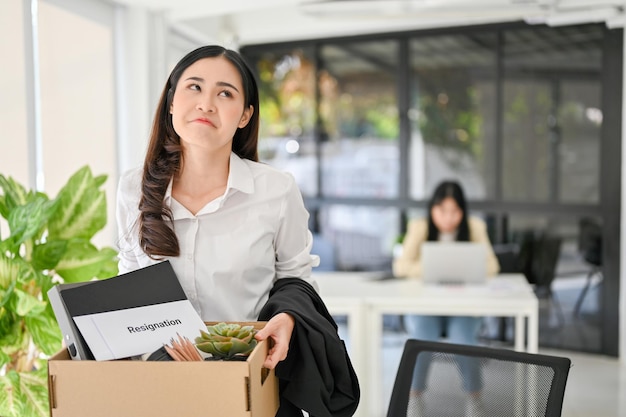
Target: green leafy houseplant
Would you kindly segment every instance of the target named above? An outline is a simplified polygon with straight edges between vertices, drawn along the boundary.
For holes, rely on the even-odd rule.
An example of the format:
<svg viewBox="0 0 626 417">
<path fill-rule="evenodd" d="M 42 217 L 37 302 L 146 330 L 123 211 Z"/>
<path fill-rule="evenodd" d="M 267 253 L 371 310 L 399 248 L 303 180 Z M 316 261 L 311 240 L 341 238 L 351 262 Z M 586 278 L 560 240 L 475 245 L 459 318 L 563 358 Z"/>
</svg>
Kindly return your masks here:
<svg viewBox="0 0 626 417">
<path fill-rule="evenodd" d="M 96 278 L 107 278 L 117 275 L 116 251 L 109 247 L 99 249 L 91 243 L 92 237 L 106 225 L 106 195 L 100 188 L 106 180 L 106 176 L 94 176 L 87 165 L 75 172 L 53 200 L 44 193 L 28 190 L 11 178 L 0 175 L 0 214 L 8 225 L 9 236 L 0 236 L 0 417 L 36 417 L 49 415 L 46 358 L 62 348 L 62 337 L 47 295 L 48 290 L 57 283 L 86 281 Z"/>
</svg>

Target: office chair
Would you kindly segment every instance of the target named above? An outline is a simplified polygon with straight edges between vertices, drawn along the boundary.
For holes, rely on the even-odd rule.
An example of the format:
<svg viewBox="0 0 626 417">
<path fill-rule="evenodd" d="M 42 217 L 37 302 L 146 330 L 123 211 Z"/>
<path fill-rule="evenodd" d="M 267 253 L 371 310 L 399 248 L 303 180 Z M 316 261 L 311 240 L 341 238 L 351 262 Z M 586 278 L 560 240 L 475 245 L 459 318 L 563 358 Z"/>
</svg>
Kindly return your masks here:
<svg viewBox="0 0 626 417">
<path fill-rule="evenodd" d="M 543 232 L 536 232 L 531 230 L 527 230 L 516 236 L 520 249 L 518 257 L 520 270 L 524 273 L 529 283 L 533 285 L 535 293 L 540 300 L 546 300 L 549 307 L 555 307 L 558 324 L 559 327 L 563 325 L 565 320 L 562 308 L 552 288 L 552 284 L 556 276 L 556 269 L 559 258 L 562 242 L 562 238 L 558 236 L 553 236 Z"/>
<path fill-rule="evenodd" d="M 571 362 L 568 358 L 520 352 L 505 349 L 408 339 L 405 344 L 392 392 L 387 417 L 460 417 L 472 415 L 478 415 L 486 417 L 557 417 L 561 416 L 565 388 Z M 469 361 L 478 366 L 480 383 L 480 412 L 467 408 L 468 402 L 475 398 L 463 388 L 465 381 L 460 368 Z M 424 358 L 430 361 L 430 366 L 427 374 L 426 387 L 417 401 L 415 396 L 411 396 L 411 387 L 414 380 L 414 369 L 419 358 Z"/>
<path fill-rule="evenodd" d="M 520 245 L 517 243 L 502 243 L 492 245 L 492 246 L 500 267 L 500 273 L 518 273 L 523 272 L 520 263 Z"/>
<path fill-rule="evenodd" d="M 573 312 L 574 317 L 579 316 L 580 310 L 584 299 L 591 285 L 593 277 L 598 275 L 602 276 L 602 231 L 601 227 L 597 222 L 590 218 L 585 217 L 580 220 L 579 225 L 578 250 L 584 261 L 590 265 L 591 267 L 586 276 L 586 282 L 577 299 Z"/>
</svg>

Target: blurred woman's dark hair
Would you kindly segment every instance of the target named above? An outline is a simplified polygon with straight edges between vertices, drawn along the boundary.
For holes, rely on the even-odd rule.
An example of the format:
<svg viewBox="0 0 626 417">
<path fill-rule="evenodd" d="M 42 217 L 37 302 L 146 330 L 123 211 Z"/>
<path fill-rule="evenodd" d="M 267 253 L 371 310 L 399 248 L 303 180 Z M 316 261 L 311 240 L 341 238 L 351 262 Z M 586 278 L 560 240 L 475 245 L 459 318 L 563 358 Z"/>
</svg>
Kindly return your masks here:
<svg viewBox="0 0 626 417">
<path fill-rule="evenodd" d="M 468 220 L 467 205 L 463 189 L 458 182 L 449 180 L 447 180 L 440 183 L 436 188 L 428 204 L 428 241 L 435 241 L 439 240 L 439 230 L 435 225 L 432 218 L 432 208 L 442 203 L 443 200 L 449 197 L 455 200 L 456 203 L 463 213 L 462 218 L 457 230 L 456 241 L 470 241 Z"/>
</svg>

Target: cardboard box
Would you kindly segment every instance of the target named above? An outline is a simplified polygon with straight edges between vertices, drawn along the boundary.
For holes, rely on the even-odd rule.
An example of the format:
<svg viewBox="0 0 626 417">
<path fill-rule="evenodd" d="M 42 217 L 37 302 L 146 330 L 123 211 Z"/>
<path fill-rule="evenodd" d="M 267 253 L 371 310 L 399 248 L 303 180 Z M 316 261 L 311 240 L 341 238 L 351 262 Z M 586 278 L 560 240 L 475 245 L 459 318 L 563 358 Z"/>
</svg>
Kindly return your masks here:
<svg viewBox="0 0 626 417">
<path fill-rule="evenodd" d="M 274 372 L 262 367 L 269 348 L 269 342 L 263 341 L 258 344 L 246 361 L 207 361 L 199 362 L 151 361 L 117 360 L 113 361 L 72 360 L 66 348 L 48 359 L 48 379 L 51 417 L 195 417 L 217 416 L 240 417 L 274 417 L 278 409 L 278 382 Z M 241 323 L 242 325 L 251 324 L 261 329 L 265 323 Z"/>
</svg>

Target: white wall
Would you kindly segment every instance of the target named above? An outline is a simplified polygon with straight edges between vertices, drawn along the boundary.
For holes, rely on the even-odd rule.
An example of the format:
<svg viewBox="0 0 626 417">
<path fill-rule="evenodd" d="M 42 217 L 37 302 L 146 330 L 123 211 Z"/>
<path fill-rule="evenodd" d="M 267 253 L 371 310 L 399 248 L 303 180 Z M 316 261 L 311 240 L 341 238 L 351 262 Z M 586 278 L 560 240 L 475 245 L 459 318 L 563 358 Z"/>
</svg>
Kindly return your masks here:
<svg viewBox="0 0 626 417">
<path fill-rule="evenodd" d="M 113 15 L 112 8 L 93 2 L 94 10 L 90 13 L 86 9 L 76 13 L 75 8 L 59 5 L 59 1 L 38 1 L 38 55 L 40 88 L 41 156 L 44 191 L 52 198 L 56 196 L 61 188 L 78 169 L 86 165 L 90 167 L 94 175 L 108 175 L 107 180 L 102 188 L 107 198 L 107 224 L 94 238 L 93 242 L 98 246 L 114 246 L 116 240 L 115 213 L 115 194 L 117 178 L 116 155 L 113 26 Z"/>
<path fill-rule="evenodd" d="M 152 116 L 150 109 L 155 107 L 151 100 L 151 66 L 149 53 L 150 37 L 150 15 L 145 9 L 124 7 L 118 6 L 116 10 L 115 27 L 116 68 L 117 75 L 116 88 L 118 103 L 117 111 L 118 163 L 117 161 L 119 175 L 132 167 L 141 166 L 147 145 Z"/>
<path fill-rule="evenodd" d="M 90 165 L 95 175 L 108 174 L 105 190 L 107 197 L 108 219 L 106 229 L 98 234 L 93 242 L 99 245 L 115 246 L 117 240 L 115 222 L 116 189 L 119 175 L 130 168 L 142 165 L 150 131 L 153 113 L 168 71 L 165 44 L 167 23 L 161 14 L 150 12 L 145 8 L 120 6 L 99 0 L 41 0 L 37 2 L 38 34 L 35 52 L 31 51 L 30 0 L 1 0 L 0 5 L 0 54 L 3 58 L 0 81 L 0 124 L 3 133 L 0 139 L 0 174 L 12 177 L 28 188 L 37 186 L 53 197 L 73 172 L 83 165 Z M 33 74 L 27 70 L 32 67 L 34 54 L 41 72 L 36 72 L 39 90 L 35 91 Z M 35 106 L 41 110 L 40 125 L 35 129 Z M 6 223 L 0 221 L 0 238 L 9 232 Z M 41 99 L 33 105 L 34 95 Z"/>
<path fill-rule="evenodd" d="M 0 4 L 0 55 L 2 59 L 2 67 L 0 81 L 0 124 L 2 131 L 0 138 L 0 167 L 0 175 L 11 176 L 24 185 L 29 186 L 28 156 L 27 107 L 25 89 L 26 85 L 24 31 L 22 0 L 3 0 Z"/>
<path fill-rule="evenodd" d="M 26 80 L 27 76 L 25 72 L 25 49 L 22 0 L 2 0 L 0 4 L 0 55 L 2 59 L 2 65 L 0 81 L 0 125 L 2 133 L 0 137 L 0 174 L 6 177 L 12 177 L 15 181 L 28 187 L 36 181 L 29 174 L 29 160 L 27 112 L 27 94 L 25 94 Z M 5 220 L 0 219 L 0 239 L 8 236 L 9 230 Z"/>
</svg>

